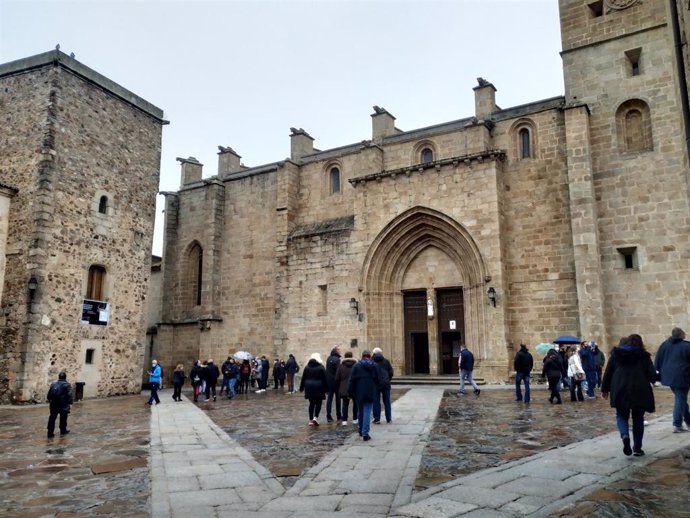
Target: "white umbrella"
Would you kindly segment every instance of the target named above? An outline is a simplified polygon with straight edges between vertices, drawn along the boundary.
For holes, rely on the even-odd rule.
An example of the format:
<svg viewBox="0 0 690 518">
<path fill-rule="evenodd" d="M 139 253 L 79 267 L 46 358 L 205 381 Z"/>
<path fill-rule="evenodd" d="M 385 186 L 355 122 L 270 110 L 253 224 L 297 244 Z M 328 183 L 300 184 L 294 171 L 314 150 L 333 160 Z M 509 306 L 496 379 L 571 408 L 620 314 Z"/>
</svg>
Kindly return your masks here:
<svg viewBox="0 0 690 518">
<path fill-rule="evenodd" d="M 251 360 L 254 358 L 252 354 L 248 352 L 244 351 L 237 351 L 237 352 L 233 354 L 233 357 L 238 360 Z"/>
</svg>

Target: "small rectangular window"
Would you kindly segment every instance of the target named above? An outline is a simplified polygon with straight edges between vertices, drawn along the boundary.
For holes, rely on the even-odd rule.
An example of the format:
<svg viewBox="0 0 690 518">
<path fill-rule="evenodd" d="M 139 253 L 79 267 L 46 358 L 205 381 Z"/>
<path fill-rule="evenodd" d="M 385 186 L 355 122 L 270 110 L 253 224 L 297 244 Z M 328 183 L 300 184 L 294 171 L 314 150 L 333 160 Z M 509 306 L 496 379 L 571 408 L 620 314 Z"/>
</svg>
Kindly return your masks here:
<svg viewBox="0 0 690 518">
<path fill-rule="evenodd" d="M 641 72 L 640 64 L 641 52 L 642 48 L 631 49 L 625 52 L 628 62 L 628 68 L 630 76 L 639 76 Z"/>
<path fill-rule="evenodd" d="M 619 267 L 620 267 L 626 270 L 634 270 L 638 269 L 637 247 L 626 247 L 622 248 L 618 248 L 617 250 L 619 254 Z"/>
<path fill-rule="evenodd" d="M 95 350 L 93 349 L 88 349 L 86 350 L 85 363 L 88 364 L 93 364 Z"/>
<path fill-rule="evenodd" d="M 592 17 L 599 17 L 603 16 L 604 12 L 604 9 L 603 0 L 598 0 L 588 4 Z"/>
</svg>

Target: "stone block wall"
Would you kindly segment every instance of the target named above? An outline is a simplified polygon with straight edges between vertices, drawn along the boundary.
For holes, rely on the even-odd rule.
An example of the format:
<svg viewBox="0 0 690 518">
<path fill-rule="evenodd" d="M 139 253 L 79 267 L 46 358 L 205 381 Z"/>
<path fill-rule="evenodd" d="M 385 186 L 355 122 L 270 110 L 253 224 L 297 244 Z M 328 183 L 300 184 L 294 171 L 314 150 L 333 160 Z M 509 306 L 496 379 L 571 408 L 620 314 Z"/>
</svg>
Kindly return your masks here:
<svg viewBox="0 0 690 518">
<path fill-rule="evenodd" d="M 139 391 L 145 338 L 146 308 L 156 191 L 158 184 L 162 121 L 132 106 L 65 67 L 50 65 L 23 73 L 2 77 L 4 106 L 26 111 L 10 116 L 13 123 L 3 135 L 33 136 L 28 142 L 7 142 L 15 152 L 4 156 L 3 176 L 18 189 L 18 204 L 12 210 L 8 243 L 10 268 L 2 303 L 14 308 L 3 335 L 3 351 L 8 351 L 6 376 L 19 375 L 9 386 L 17 401 L 44 400 L 48 385 L 65 368 L 72 382 L 88 376 L 86 396 L 102 396 Z M 108 327 L 80 325 L 81 309 L 91 264 L 106 267 L 106 299 L 110 305 L 110 319 Z M 24 326 L 27 316 L 24 302 L 29 271 L 37 276 L 39 287 L 28 314 L 29 324 Z M 100 366 L 95 374 L 83 355 L 85 347 L 94 350 L 94 364 Z M 104 192 L 108 193 L 107 215 L 98 213 L 98 200 Z"/>
</svg>

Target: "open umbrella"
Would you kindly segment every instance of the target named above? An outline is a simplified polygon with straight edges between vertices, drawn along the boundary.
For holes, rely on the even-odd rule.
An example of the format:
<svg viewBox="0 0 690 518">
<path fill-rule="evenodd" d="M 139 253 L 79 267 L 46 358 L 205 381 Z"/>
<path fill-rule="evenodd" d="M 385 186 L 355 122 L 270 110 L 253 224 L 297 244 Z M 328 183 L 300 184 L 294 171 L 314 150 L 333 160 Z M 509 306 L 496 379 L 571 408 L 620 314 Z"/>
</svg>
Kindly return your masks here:
<svg viewBox="0 0 690 518">
<path fill-rule="evenodd" d="M 238 360 L 251 360 L 253 359 L 253 355 L 248 352 L 244 351 L 239 351 L 235 353 L 234 352 L 233 357 Z"/>
<path fill-rule="evenodd" d="M 536 345 L 535 350 L 537 353 L 541 354 L 545 354 L 554 347 L 552 343 L 540 343 Z"/>
<path fill-rule="evenodd" d="M 553 343 L 560 344 L 580 344 L 581 340 L 577 337 L 568 335 L 563 335 L 565 336 L 560 336 L 553 341 Z"/>
</svg>

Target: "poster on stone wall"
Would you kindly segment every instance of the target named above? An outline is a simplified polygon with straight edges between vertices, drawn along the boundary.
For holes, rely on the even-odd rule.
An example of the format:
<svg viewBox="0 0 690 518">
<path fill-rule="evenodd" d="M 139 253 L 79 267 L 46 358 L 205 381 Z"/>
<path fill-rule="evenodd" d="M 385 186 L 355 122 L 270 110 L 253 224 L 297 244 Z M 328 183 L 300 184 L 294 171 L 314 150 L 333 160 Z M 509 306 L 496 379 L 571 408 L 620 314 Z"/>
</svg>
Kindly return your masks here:
<svg viewBox="0 0 690 518">
<path fill-rule="evenodd" d="M 86 325 L 99 325 L 103 326 L 108 325 L 110 309 L 107 302 L 84 299 L 83 302 L 82 309 L 81 324 Z"/>
</svg>

